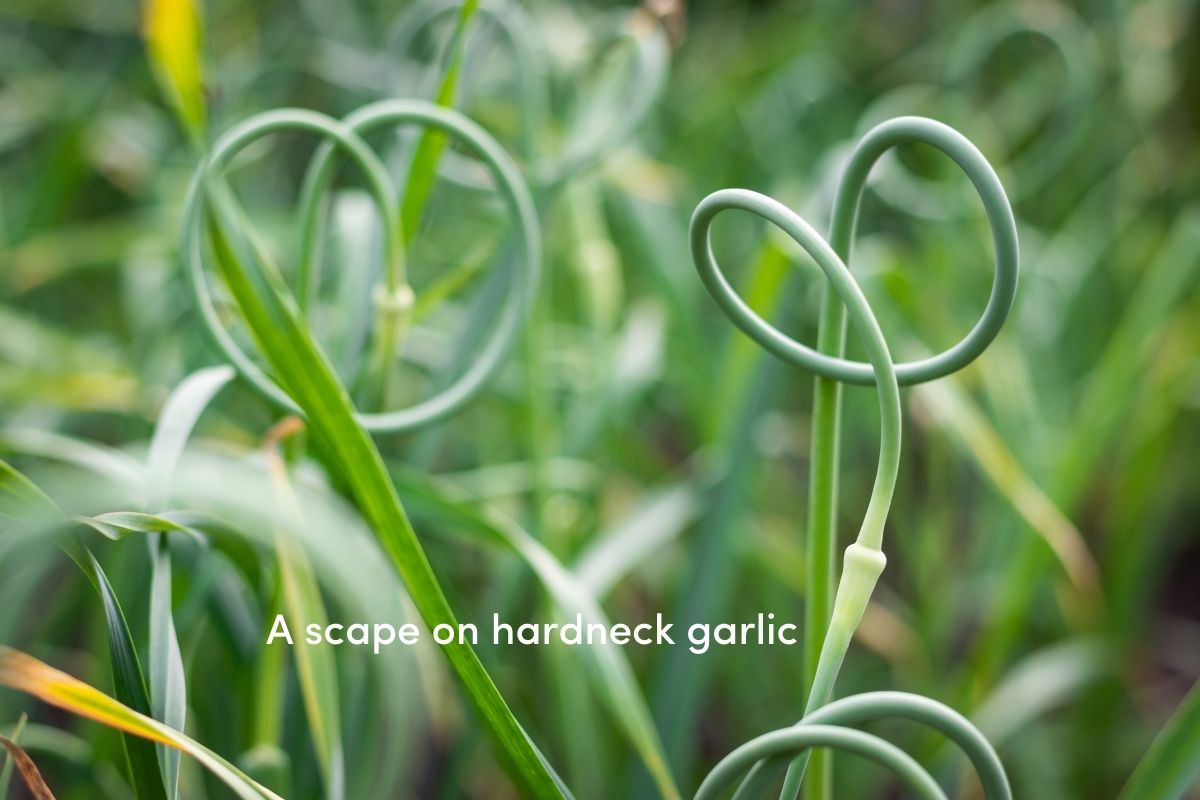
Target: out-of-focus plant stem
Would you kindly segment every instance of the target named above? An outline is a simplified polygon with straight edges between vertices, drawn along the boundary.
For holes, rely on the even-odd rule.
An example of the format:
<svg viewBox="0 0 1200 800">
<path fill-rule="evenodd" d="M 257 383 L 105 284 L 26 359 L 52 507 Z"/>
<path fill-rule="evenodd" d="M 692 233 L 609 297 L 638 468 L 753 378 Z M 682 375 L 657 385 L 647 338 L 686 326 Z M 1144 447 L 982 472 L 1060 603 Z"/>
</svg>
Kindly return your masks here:
<svg viewBox="0 0 1200 800">
<path fill-rule="evenodd" d="M 386 408 L 391 369 L 409 327 L 414 299 L 413 292 L 402 269 L 399 282 L 382 287 L 377 295 L 375 360 L 368 383 L 369 399 L 378 408 Z M 439 161 L 449 139 L 444 132 L 426 128 L 421 134 L 411 162 L 400 204 L 401 239 L 406 250 L 411 248 L 436 178 Z M 466 37 L 478 7 L 478 0 L 468 0 L 460 7 L 454 34 L 448 46 L 443 76 L 435 100 L 437 105 L 450 108 L 456 99 Z M 396 220 L 384 224 L 397 224 Z"/>
</svg>

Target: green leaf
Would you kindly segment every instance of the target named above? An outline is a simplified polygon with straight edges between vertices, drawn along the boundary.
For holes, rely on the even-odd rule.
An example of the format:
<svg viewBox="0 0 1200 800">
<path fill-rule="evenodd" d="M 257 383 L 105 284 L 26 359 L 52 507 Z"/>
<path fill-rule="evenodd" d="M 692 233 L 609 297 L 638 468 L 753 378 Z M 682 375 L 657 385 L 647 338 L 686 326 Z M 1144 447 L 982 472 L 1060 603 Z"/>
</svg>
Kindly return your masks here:
<svg viewBox="0 0 1200 800">
<path fill-rule="evenodd" d="M 223 230 L 230 211 L 221 208 L 222 224 L 218 224 L 210 215 L 207 220 L 214 256 L 227 285 L 261 351 L 286 390 L 306 414 L 310 430 L 332 456 L 362 510 L 406 584 L 416 608 L 429 628 L 443 623 L 456 627 L 458 623 L 424 553 L 372 439 L 357 421 L 347 392 L 305 325 L 294 299 L 269 278 L 271 267 L 258 250 L 256 268 L 249 270 L 243 265 Z M 442 648 L 486 727 L 524 790 L 533 797 L 558 798 L 564 791 L 511 712 L 471 646 L 454 642 Z M 216 209 L 219 199 L 210 191 L 210 204 Z"/>
<path fill-rule="evenodd" d="M 330 800 L 340 800 L 345 794 L 345 780 L 340 708 L 336 658 L 331 648 L 311 645 L 302 639 L 294 649 L 303 700 L 310 724 L 318 761 L 327 785 L 325 795 Z M 303 549 L 276 529 L 275 540 L 282 590 L 283 605 L 290 618 L 326 626 L 328 617 L 313 569 Z M 299 509 L 282 459 L 272 454 L 269 461 L 285 519 L 293 520 Z"/>
<path fill-rule="evenodd" d="M 153 534 L 148 542 L 152 562 L 150 616 L 150 668 L 149 683 L 154 717 L 175 729 L 183 730 L 186 720 L 186 678 L 173 616 L 171 585 L 172 566 L 167 543 L 161 532 Z M 174 469 L 200 416 L 220 390 L 234 378 L 235 371 L 227 365 L 198 370 L 185 378 L 169 397 L 161 413 L 150 444 L 147 457 L 147 503 L 149 508 L 158 509 L 165 503 Z M 159 754 L 169 794 L 174 799 L 178 794 L 179 751 L 160 745 Z"/>
<path fill-rule="evenodd" d="M 28 428 L 9 428 L 0 430 L 0 449 L 53 460 L 89 471 L 114 483 L 129 487 L 139 487 L 144 481 L 141 463 L 121 451 L 54 432 Z"/>
<path fill-rule="evenodd" d="M 1197 681 L 1171 718 L 1160 732 L 1136 768 L 1120 795 L 1118 800 L 1173 800 L 1184 797 L 1188 790 L 1197 786 L 1200 776 L 1200 681 Z"/>
<path fill-rule="evenodd" d="M 427 128 L 421 134 L 409 171 L 401 209 L 401 219 L 404 242 L 411 243 L 419 226 L 424 208 L 432 189 L 441 155 L 447 144 L 447 136 L 439 131 Z M 464 45 L 470 22 L 477 10 L 478 0 L 465 0 L 460 8 L 452 38 L 447 50 L 446 65 L 435 103 L 448 108 L 454 104 L 463 59 Z"/>
<path fill-rule="evenodd" d="M 913 386 L 913 396 L 930 409 L 930 417 L 974 462 L 1000 493 L 1053 552 L 1076 589 L 1090 602 L 1098 596 L 1097 567 L 1095 560 L 1078 529 L 1025 470 L 1004 440 L 957 382 L 951 378 Z"/>
<path fill-rule="evenodd" d="M 94 585 L 101 598 L 105 617 L 116 698 L 140 714 L 150 714 L 150 700 L 144 676 L 124 613 L 103 570 L 89 550 L 80 547 L 74 557 Z M 128 760 L 129 774 L 134 794 L 140 800 L 166 800 L 167 796 L 155 746 L 152 742 L 134 735 L 126 734 L 123 739 Z"/>
<path fill-rule="evenodd" d="M 149 543 L 152 561 L 150 603 L 150 665 L 149 684 L 153 717 L 175 729 L 183 729 L 186 719 L 186 678 L 172 611 L 172 567 L 167 543 L 161 534 L 154 534 Z M 159 745 L 158 754 L 168 794 L 172 798 L 177 797 L 180 753 L 174 749 Z"/>
<path fill-rule="evenodd" d="M 171 394 L 164 406 L 153 434 L 147 455 L 148 507 L 152 510 L 159 510 L 165 501 L 171 475 L 188 439 L 200 416 L 212 401 L 217 393 L 233 379 L 235 372 L 232 367 L 224 365 L 196 371 L 183 380 Z"/>
<path fill-rule="evenodd" d="M 178 532 L 190 532 L 196 535 L 200 535 L 188 527 L 165 516 L 148 514 L 141 512 L 109 512 L 100 515 L 75 517 L 74 520 L 95 530 L 105 537 L 115 541 L 131 533 L 148 534 L 156 534 Z"/>
</svg>

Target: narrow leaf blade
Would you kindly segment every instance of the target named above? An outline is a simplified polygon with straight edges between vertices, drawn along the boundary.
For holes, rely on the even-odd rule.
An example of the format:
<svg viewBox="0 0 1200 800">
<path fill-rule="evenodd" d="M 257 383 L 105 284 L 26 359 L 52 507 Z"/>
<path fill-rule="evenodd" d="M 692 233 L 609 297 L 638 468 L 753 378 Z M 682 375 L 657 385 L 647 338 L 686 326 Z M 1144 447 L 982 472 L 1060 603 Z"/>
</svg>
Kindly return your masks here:
<svg viewBox="0 0 1200 800">
<path fill-rule="evenodd" d="M 0 684 L 32 696 L 53 706 L 97 722 L 143 740 L 173 747 L 192 756 L 226 785 L 242 800 L 283 800 L 279 796 L 251 780 L 226 760 L 184 734 L 126 706 L 93 687 L 22 652 L 0 646 Z"/>
</svg>

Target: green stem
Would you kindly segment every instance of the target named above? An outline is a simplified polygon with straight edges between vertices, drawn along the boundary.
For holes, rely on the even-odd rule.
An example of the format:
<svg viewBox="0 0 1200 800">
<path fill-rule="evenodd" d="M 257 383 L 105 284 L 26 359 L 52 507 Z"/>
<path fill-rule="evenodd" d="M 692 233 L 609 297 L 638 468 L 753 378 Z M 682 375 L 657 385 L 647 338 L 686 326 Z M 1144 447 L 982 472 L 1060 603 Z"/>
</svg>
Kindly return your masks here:
<svg viewBox="0 0 1200 800">
<path fill-rule="evenodd" d="M 368 370 L 366 382 L 369 402 L 374 409 L 381 410 L 387 407 L 390 374 L 411 322 L 414 295 L 405 275 L 404 262 L 401 258 L 385 275 L 385 284 L 377 288 L 375 297 L 376 325 L 372 362 Z M 399 219 L 387 224 L 399 224 L 404 248 L 410 250 L 434 184 L 439 161 L 449 139 L 443 131 L 430 127 L 422 131 L 413 159 L 401 201 Z M 453 37 L 448 48 L 445 69 L 435 102 L 440 107 L 449 108 L 454 106 L 467 33 L 478 6 L 477 0 L 467 0 L 460 9 Z"/>
<path fill-rule="evenodd" d="M 957 371 L 980 354 L 999 331 L 1015 297 L 1018 267 L 1017 234 L 1011 208 L 997 176 L 981 153 L 957 131 L 933 120 L 905 116 L 877 125 L 857 144 L 838 186 L 828 243 L 800 217 L 770 198 L 753 192 L 731 189 L 712 193 L 695 209 L 690 233 L 693 258 L 706 289 L 736 325 L 775 356 L 818 375 L 814 408 L 808 561 L 809 596 L 804 669 L 811 681 L 805 720 L 830 700 L 838 671 L 885 561 L 881 550 L 883 530 L 896 483 L 901 439 L 899 385 L 923 382 Z M 847 267 L 860 200 L 873 164 L 892 147 L 909 141 L 932 145 L 954 160 L 978 190 L 991 225 L 997 262 L 990 300 L 978 322 L 960 342 L 936 356 L 900 364 L 893 363 L 875 317 Z M 763 319 L 737 295 L 717 264 L 708 238 L 712 218 L 727 208 L 748 211 L 778 226 L 811 255 L 828 279 L 820 324 L 819 347 L 816 351 L 791 339 Z M 835 538 L 841 382 L 877 386 L 881 417 L 881 449 L 875 483 L 857 540 L 848 548 L 838 590 L 830 606 Z M 757 763 L 738 790 L 736 798 L 754 797 L 769 784 L 778 758 Z M 798 797 L 811 752 L 804 746 L 789 767 L 780 800 Z M 869 363 L 847 361 L 843 356 L 847 318 L 852 319 L 867 351 Z M 805 797 L 822 800 L 830 796 L 829 764 L 823 762 Z"/>
<path fill-rule="evenodd" d="M 807 520 L 805 625 L 803 659 L 804 685 L 815 687 L 820 656 L 831 613 L 834 595 L 837 522 L 838 477 L 840 469 L 840 438 L 842 382 L 818 375 L 814 381 L 814 402 L 811 425 L 809 503 Z M 818 350 L 840 358 L 844 352 L 846 335 L 845 312 L 840 300 L 831 287 L 825 287 L 818 333 Z M 831 756 L 828 750 L 811 751 L 809 762 L 809 781 L 805 789 L 806 800 L 820 800 L 831 796 Z M 814 693 L 811 688 L 807 704 L 811 706 Z M 847 253 L 838 252 L 844 259 Z"/>
</svg>

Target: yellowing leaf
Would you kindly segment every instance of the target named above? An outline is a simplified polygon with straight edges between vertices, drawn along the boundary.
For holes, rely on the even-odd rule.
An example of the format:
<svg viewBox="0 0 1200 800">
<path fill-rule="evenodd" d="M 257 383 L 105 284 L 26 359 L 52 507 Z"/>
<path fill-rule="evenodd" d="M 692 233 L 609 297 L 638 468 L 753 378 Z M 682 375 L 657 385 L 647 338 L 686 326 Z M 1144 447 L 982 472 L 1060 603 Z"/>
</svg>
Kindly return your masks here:
<svg viewBox="0 0 1200 800">
<path fill-rule="evenodd" d="M 223 758 L 184 734 L 127 707 L 97 689 L 26 654 L 6 647 L 0 647 L 0 684 L 35 697 L 51 705 L 110 727 L 181 751 L 193 757 L 225 784 L 242 800 L 283 800 L 279 796 L 255 782 Z"/>
<path fill-rule="evenodd" d="M 184 126 L 196 142 L 202 142 L 205 122 L 205 114 L 201 44 L 202 40 L 202 29 L 200 16 L 194 0 L 144 0 L 142 26 L 150 61 L 163 90 L 179 115 Z"/>
</svg>

